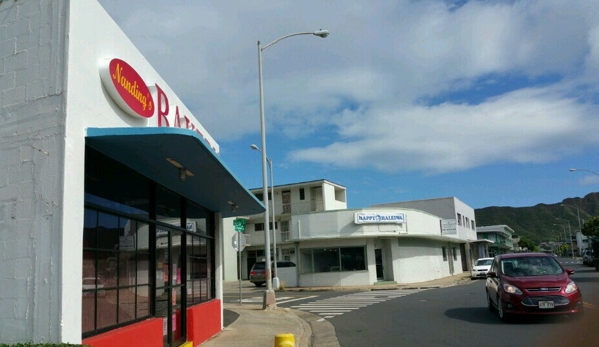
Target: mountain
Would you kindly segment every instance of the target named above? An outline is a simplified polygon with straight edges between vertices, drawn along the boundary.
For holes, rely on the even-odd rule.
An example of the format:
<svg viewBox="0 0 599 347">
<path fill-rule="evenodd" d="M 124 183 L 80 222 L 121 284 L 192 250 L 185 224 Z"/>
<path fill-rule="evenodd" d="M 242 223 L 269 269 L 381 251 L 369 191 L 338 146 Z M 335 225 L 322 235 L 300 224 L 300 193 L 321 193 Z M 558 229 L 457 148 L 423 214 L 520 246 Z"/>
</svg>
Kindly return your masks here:
<svg viewBox="0 0 599 347">
<path fill-rule="evenodd" d="M 484 226 L 505 224 L 512 228 L 519 237 L 526 237 L 532 240 L 537 244 L 543 241 L 559 241 L 564 240 L 563 229 L 568 233 L 568 221 L 573 236 L 579 229 L 579 224 L 577 216 L 577 208 L 580 216 L 581 224 L 590 217 L 599 215 L 599 192 L 589 194 L 582 198 L 566 198 L 562 202 L 554 204 L 540 204 L 530 207 L 500 207 L 492 206 L 479 209 L 475 209 L 476 222 L 477 226 Z"/>
</svg>

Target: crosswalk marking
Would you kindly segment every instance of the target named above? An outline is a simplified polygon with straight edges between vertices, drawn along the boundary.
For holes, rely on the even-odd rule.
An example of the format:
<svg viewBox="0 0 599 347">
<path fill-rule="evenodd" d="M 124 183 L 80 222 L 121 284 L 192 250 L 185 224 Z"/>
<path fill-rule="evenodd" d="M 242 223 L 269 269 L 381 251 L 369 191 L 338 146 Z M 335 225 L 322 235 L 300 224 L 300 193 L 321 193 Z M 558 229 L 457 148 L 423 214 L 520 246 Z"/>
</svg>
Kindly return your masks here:
<svg viewBox="0 0 599 347">
<path fill-rule="evenodd" d="M 396 298 L 402 297 L 426 290 L 426 289 L 399 289 L 395 290 L 386 290 L 354 293 L 336 297 L 314 301 L 293 306 L 291 308 L 311 312 L 319 315 L 325 319 L 330 319 L 343 314 L 365 307 L 390 300 Z"/>
</svg>

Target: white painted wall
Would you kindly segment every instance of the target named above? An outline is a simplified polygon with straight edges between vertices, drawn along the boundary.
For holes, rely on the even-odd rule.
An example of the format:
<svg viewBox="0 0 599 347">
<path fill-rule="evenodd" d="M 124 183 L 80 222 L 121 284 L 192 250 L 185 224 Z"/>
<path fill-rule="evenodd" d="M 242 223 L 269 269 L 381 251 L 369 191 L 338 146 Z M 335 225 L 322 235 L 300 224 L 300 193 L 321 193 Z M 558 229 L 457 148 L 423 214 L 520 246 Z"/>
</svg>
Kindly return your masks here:
<svg viewBox="0 0 599 347">
<path fill-rule="evenodd" d="M 392 248 L 394 255 L 394 265 L 393 270 L 395 274 L 395 280 L 399 283 L 411 283 L 422 282 L 450 276 L 449 264 L 449 260 L 443 261 L 442 247 L 455 247 L 457 252 L 457 259 L 454 263 L 454 275 L 462 273 L 460 259 L 459 248 L 459 244 L 412 238 L 405 238 L 401 237 L 398 241 Z"/>
<path fill-rule="evenodd" d="M 291 221 L 291 226 L 292 238 L 300 240 L 337 238 L 370 236 L 374 237 L 389 236 L 404 234 L 413 235 L 441 235 L 440 225 L 440 221 L 439 217 L 420 211 L 408 209 L 371 208 L 373 209 L 366 209 L 329 211 L 300 215 L 293 215 Z M 354 224 L 354 214 L 358 212 L 376 212 L 374 211 L 395 212 L 400 212 L 404 213 L 406 222 L 402 224 Z"/>
<path fill-rule="evenodd" d="M 64 236 L 71 233 L 63 227 L 64 196 L 63 192 L 64 170 L 65 77 L 66 23 L 69 1 L 63 0 L 0 1 L 0 159 L 0 270 L 0 342 L 9 343 L 31 341 L 35 342 L 64 340 L 75 342 L 63 327 L 70 322 L 61 305 L 70 308 L 72 298 L 65 295 L 63 288 L 69 284 L 70 272 L 62 270 L 62 264 L 74 258 L 80 263 L 82 254 L 63 244 Z M 81 275 L 77 282 L 81 289 Z M 76 231 L 81 234 L 81 227 Z"/>
<path fill-rule="evenodd" d="M 108 95 L 102 85 L 99 73 L 100 60 L 107 58 L 120 58 L 129 63 L 149 85 L 159 84 L 169 98 L 170 112 L 167 117 L 173 125 L 176 108 L 200 129 L 200 124 L 104 10 L 95 0 L 23 0 L 0 2 L 0 121 L 0 261 L 0 335 L 2 342 L 41 341 L 77 343 L 81 341 L 81 291 L 83 210 L 85 137 L 87 127 L 129 127 L 158 126 L 157 117 L 146 120 L 133 118 L 125 114 Z M 204 129 L 205 139 L 218 151 L 218 146 Z"/>
</svg>

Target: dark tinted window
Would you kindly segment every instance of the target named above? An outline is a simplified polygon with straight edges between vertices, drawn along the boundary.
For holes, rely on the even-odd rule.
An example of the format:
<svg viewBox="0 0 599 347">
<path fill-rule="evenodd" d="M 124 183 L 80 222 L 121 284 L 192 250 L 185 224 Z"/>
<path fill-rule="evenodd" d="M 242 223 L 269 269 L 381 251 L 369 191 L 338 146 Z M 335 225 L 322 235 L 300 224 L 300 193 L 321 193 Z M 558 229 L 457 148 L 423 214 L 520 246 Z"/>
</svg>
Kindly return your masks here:
<svg viewBox="0 0 599 347">
<path fill-rule="evenodd" d="M 265 268 L 265 263 L 263 262 L 258 262 L 253 265 L 252 269 L 257 270 L 261 270 Z"/>
<path fill-rule="evenodd" d="M 294 267 L 296 266 L 295 263 L 287 261 L 279 261 L 277 262 L 277 266 L 278 268 L 289 267 Z"/>
</svg>

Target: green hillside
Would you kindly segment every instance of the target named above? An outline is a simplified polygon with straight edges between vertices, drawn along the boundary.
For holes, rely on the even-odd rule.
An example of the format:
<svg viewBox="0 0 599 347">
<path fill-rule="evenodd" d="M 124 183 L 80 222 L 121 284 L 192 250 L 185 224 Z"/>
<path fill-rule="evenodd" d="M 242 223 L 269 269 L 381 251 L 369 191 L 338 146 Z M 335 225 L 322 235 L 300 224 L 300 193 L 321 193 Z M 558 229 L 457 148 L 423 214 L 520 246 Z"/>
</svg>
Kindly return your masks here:
<svg viewBox="0 0 599 347">
<path fill-rule="evenodd" d="M 484 226 L 504 224 L 512 228 L 518 236 L 529 238 L 537 243 L 544 241 L 555 241 L 564 239 L 562 225 L 568 233 L 568 223 L 557 218 L 568 220 L 570 224 L 572 235 L 579 229 L 579 224 L 577 218 L 577 206 L 583 223 L 592 216 L 599 216 L 599 193 L 591 193 L 582 198 L 568 198 L 559 203 L 553 204 L 540 204 L 530 207 L 499 207 L 493 206 L 479 209 L 475 209 L 476 221 L 477 226 Z M 560 232 L 562 237 L 557 239 Z"/>
</svg>

